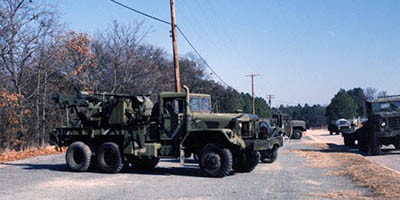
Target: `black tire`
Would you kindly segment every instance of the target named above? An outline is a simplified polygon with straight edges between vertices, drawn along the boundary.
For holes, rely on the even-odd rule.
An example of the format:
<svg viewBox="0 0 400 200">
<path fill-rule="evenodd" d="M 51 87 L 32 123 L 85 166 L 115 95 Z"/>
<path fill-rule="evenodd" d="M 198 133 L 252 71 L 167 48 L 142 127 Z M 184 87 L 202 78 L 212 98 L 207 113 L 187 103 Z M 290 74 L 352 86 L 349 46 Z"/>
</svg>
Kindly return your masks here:
<svg viewBox="0 0 400 200">
<path fill-rule="evenodd" d="M 333 132 L 331 131 L 329 131 L 330 135 L 333 135 Z"/>
<path fill-rule="evenodd" d="M 303 135 L 303 132 L 300 130 L 294 130 L 292 135 L 292 139 L 301 139 Z"/>
<path fill-rule="evenodd" d="M 104 172 L 109 173 L 116 173 L 120 172 L 124 165 L 123 157 L 122 156 L 119 149 L 119 146 L 113 142 L 107 142 L 105 143 L 104 143 L 98 148 L 96 157 L 97 159 L 97 164 L 99 169 Z"/>
<path fill-rule="evenodd" d="M 193 153 L 193 158 L 195 162 L 198 162 L 199 160 L 199 155 L 197 153 Z"/>
<path fill-rule="evenodd" d="M 358 143 L 358 147 L 360 152 L 368 152 L 369 148 L 368 140 L 362 137 L 360 139 L 359 137 Z"/>
<path fill-rule="evenodd" d="M 149 170 L 154 168 L 158 163 L 160 159 L 161 158 L 155 157 L 150 157 L 152 158 L 147 157 L 143 157 L 141 158 L 134 156 L 133 156 L 130 161 L 134 169 L 143 170 Z"/>
<path fill-rule="evenodd" d="M 369 155 L 379 155 L 383 152 L 381 150 L 382 146 L 378 144 L 378 145 L 375 146 L 371 146 L 369 150 Z"/>
<path fill-rule="evenodd" d="M 232 170 L 232 162 L 233 164 L 232 154 L 230 150 L 221 146 L 219 146 L 215 144 L 208 144 L 203 147 L 203 148 L 201 152 L 200 160 L 199 161 L 200 168 L 207 176 L 214 177 L 224 177 L 228 175 Z"/>
<path fill-rule="evenodd" d="M 400 149 L 400 142 L 395 143 L 392 145 L 394 145 L 396 150 Z"/>
<path fill-rule="evenodd" d="M 75 142 L 70 145 L 69 145 L 68 149 L 66 153 L 66 161 L 67 165 L 70 170 L 79 172 L 83 172 L 88 170 L 91 162 L 91 159 L 92 153 L 89 147 L 89 146 L 82 142 L 77 141 L 79 142 Z"/>
<path fill-rule="evenodd" d="M 260 153 L 256 151 L 245 151 L 239 154 L 240 155 L 235 156 L 235 160 L 233 168 L 234 171 L 239 172 L 249 172 L 253 171 L 259 162 L 260 160 Z"/>
<path fill-rule="evenodd" d="M 353 139 L 351 139 L 347 137 L 343 137 L 344 141 L 344 146 L 347 147 L 351 147 L 355 146 L 355 140 Z"/>
<path fill-rule="evenodd" d="M 375 133 L 374 132 L 370 132 L 369 135 L 369 149 L 368 154 L 371 155 L 380 155 L 381 153 L 381 147 L 382 147 Z"/>
<path fill-rule="evenodd" d="M 260 152 L 261 156 L 260 160 L 262 161 L 260 162 L 267 163 L 272 163 L 277 159 L 278 155 L 278 148 L 272 148 L 274 149 Z"/>
</svg>

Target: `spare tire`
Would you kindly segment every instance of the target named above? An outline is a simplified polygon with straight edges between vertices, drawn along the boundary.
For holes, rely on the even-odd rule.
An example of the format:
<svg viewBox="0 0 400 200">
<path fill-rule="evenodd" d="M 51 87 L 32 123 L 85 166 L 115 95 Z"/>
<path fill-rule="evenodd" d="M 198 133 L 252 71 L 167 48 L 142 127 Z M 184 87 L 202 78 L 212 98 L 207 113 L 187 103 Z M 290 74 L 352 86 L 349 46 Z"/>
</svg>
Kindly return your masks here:
<svg viewBox="0 0 400 200">
<path fill-rule="evenodd" d="M 82 172 L 87 171 L 89 167 L 90 166 L 92 153 L 89 147 L 89 146 L 82 142 L 78 141 L 70 144 L 66 153 L 66 162 L 69 169 L 73 171 Z"/>
</svg>

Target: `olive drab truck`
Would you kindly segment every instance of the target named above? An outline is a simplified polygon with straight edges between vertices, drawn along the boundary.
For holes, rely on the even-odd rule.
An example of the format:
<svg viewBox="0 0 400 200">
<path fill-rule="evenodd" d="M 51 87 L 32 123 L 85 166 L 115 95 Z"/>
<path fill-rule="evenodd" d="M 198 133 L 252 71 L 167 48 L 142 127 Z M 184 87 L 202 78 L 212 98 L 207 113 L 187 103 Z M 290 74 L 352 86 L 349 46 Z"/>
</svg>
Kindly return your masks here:
<svg viewBox="0 0 400 200">
<path fill-rule="evenodd" d="M 273 114 L 271 121 L 272 121 L 274 125 L 284 131 L 284 135 L 291 139 L 301 139 L 303 135 L 303 134 L 307 129 L 306 122 L 302 120 L 292 120 L 290 116 L 286 114 L 280 112 L 276 112 L 278 113 Z"/>
<path fill-rule="evenodd" d="M 370 101 L 366 102 L 367 108 L 367 114 L 368 120 L 363 123 L 362 127 L 355 131 L 356 138 L 354 138 L 358 140 L 358 146 L 359 150 L 363 152 L 367 152 L 372 155 L 377 155 L 381 154 L 381 149 L 383 145 L 393 145 L 396 149 L 400 149 L 400 94 L 395 96 L 388 96 L 380 98 Z"/>
<path fill-rule="evenodd" d="M 68 147 L 66 154 L 66 164 L 73 171 L 86 171 L 91 167 L 95 167 L 104 172 L 116 173 L 129 163 L 136 169 L 151 169 L 155 167 L 161 158 L 173 158 L 180 157 L 182 163 L 185 154 L 193 154 L 198 155 L 200 168 L 206 176 L 217 177 L 223 177 L 233 172 L 249 172 L 253 170 L 259 161 L 258 151 L 272 149 L 270 142 L 258 138 L 259 124 L 259 119 L 256 115 L 246 114 L 217 114 L 211 112 L 211 99 L 209 95 L 203 94 L 191 94 L 185 85 L 185 92 L 181 93 L 171 92 L 163 92 L 159 94 L 157 103 L 153 104 L 147 96 L 137 95 L 108 94 L 104 93 L 98 94 L 58 95 L 53 96 L 54 101 L 65 111 L 66 124 L 55 129 L 50 135 L 51 143 L 60 147 Z"/>
</svg>

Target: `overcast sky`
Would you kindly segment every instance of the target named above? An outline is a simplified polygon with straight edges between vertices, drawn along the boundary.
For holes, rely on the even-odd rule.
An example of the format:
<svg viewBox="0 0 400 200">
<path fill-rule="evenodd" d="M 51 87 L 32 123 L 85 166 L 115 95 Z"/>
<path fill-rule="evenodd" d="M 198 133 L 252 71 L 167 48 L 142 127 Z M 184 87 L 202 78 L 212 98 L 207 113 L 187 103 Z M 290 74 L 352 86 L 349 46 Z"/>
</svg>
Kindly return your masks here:
<svg viewBox="0 0 400 200">
<path fill-rule="evenodd" d="M 264 97 L 268 94 L 276 95 L 272 105 L 305 103 L 326 105 L 340 88 L 349 89 L 356 87 L 366 88 L 370 87 L 386 91 L 390 94 L 400 94 L 400 1 L 394 0 L 377 1 L 357 0 L 337 0 L 333 1 L 323 0 L 284 1 L 256 0 L 251 1 L 237 0 L 175 0 L 177 23 L 208 62 L 225 81 L 240 92 L 251 92 L 250 78 L 244 76 L 253 72 L 260 74 L 255 80 L 256 96 Z M 146 30 L 150 30 L 145 42 L 162 48 L 171 53 L 172 49 L 169 34 L 169 26 L 134 13 L 107 0 L 57 0 L 62 20 L 68 27 L 77 31 L 92 33 L 103 30 L 115 20 L 125 24 L 144 21 Z M 118 0 L 121 2 L 137 9 L 168 21 L 170 20 L 169 0 Z M 193 52 L 180 36 L 178 42 L 180 56 Z"/>
</svg>

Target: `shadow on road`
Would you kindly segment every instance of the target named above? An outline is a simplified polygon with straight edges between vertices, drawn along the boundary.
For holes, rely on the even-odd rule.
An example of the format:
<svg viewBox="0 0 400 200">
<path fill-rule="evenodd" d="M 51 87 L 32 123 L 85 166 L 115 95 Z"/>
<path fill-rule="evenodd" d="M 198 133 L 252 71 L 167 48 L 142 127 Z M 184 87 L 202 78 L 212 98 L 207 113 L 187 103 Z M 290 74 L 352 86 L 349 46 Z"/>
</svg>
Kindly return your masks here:
<svg viewBox="0 0 400 200">
<path fill-rule="evenodd" d="M 343 145 L 339 145 L 332 143 L 327 143 L 328 147 L 327 149 L 321 148 L 323 149 L 302 149 L 302 151 L 315 151 L 329 153 L 344 153 L 344 152 L 348 153 L 352 153 L 361 155 L 366 156 L 371 156 L 366 152 L 362 152 L 358 150 L 357 146 L 353 147 L 346 147 Z M 400 155 L 400 151 L 391 149 L 383 148 L 380 155 L 395 155 Z M 379 156 L 379 155 L 375 155 L 375 156 Z"/>
<path fill-rule="evenodd" d="M 127 174 L 146 175 L 169 176 L 181 176 L 198 177 L 200 178 L 205 176 L 198 166 L 197 164 L 190 164 L 188 163 L 181 167 L 157 167 L 151 170 L 138 170 L 131 167 L 122 170 L 120 173 Z M 65 164 L 41 164 L 19 163 L 2 163 L 2 165 L 21 167 L 21 169 L 26 170 L 48 170 L 62 172 L 71 172 Z M 103 173 L 96 169 L 88 169 L 90 170 L 84 173 Z M 167 160 L 167 162 L 175 162 L 172 160 Z M 165 162 L 164 160 L 161 162 Z"/>
<path fill-rule="evenodd" d="M 14 166 L 18 166 L 25 170 L 44 170 L 61 171 L 68 171 L 68 169 L 66 165 L 64 164 L 38 164 L 20 163 L 2 163 L 2 165 Z"/>
<path fill-rule="evenodd" d="M 138 170 L 131 168 L 127 169 L 121 173 L 129 173 L 143 175 L 153 175 L 172 176 L 170 175 L 176 176 L 180 176 L 199 177 L 205 177 L 204 175 L 199 168 L 191 167 L 187 167 L 183 166 L 185 167 L 171 167 L 165 168 L 161 167 L 157 167 L 151 170 Z"/>
</svg>

